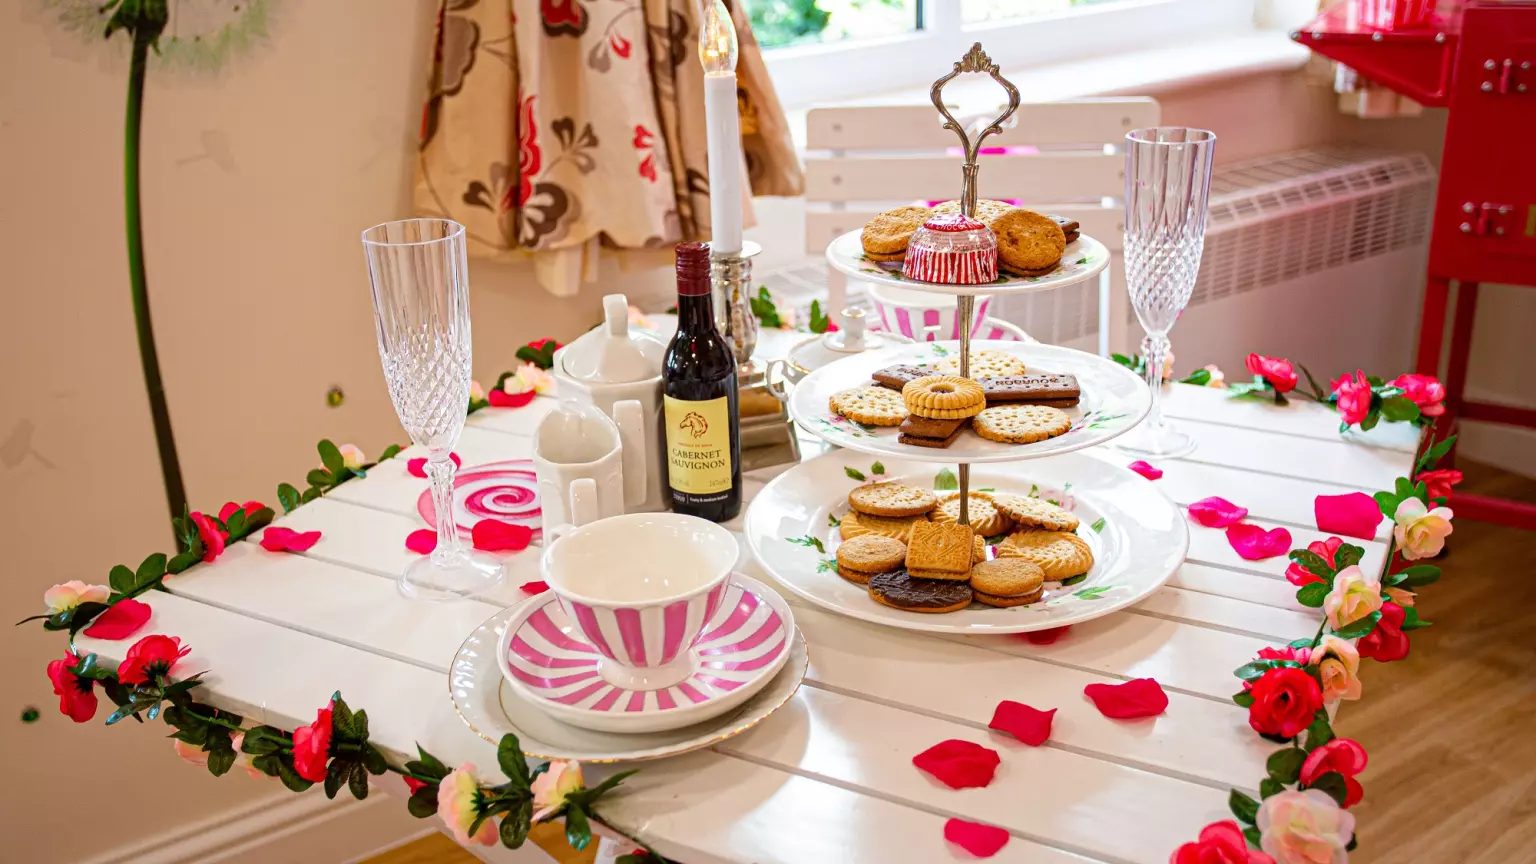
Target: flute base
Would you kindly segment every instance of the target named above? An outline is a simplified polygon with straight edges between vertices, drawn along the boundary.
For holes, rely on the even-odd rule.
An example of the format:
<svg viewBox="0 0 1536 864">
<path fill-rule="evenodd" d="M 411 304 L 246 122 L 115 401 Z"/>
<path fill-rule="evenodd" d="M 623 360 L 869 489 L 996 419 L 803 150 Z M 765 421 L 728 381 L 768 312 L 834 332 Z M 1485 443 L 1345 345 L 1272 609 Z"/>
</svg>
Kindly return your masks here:
<svg viewBox="0 0 1536 864">
<path fill-rule="evenodd" d="M 408 598 L 433 602 L 481 598 L 493 592 L 502 585 L 506 577 L 506 570 L 503 564 L 493 557 L 466 549 L 441 558 L 429 555 L 406 566 L 398 582 L 399 592 Z"/>
<path fill-rule="evenodd" d="M 1154 424 L 1144 423 L 1112 442 L 1110 446 L 1124 453 L 1141 458 L 1175 459 L 1187 456 L 1195 451 L 1196 443 L 1190 435 L 1167 423 Z"/>
</svg>

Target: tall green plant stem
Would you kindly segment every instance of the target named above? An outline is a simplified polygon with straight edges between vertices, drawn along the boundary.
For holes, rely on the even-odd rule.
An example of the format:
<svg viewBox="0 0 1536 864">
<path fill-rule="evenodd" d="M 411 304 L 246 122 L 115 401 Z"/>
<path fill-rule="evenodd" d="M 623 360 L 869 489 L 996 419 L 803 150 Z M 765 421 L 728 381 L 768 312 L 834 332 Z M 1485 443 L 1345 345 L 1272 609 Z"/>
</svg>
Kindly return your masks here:
<svg viewBox="0 0 1536 864">
<path fill-rule="evenodd" d="M 155 37 L 141 29 L 134 31 L 125 120 L 124 162 L 124 194 L 128 260 L 132 301 L 139 350 L 168 505 L 172 518 L 182 515 L 187 501 L 161 374 L 149 304 L 143 242 L 140 185 L 140 145 L 142 112 L 148 52 Z"/>
</svg>

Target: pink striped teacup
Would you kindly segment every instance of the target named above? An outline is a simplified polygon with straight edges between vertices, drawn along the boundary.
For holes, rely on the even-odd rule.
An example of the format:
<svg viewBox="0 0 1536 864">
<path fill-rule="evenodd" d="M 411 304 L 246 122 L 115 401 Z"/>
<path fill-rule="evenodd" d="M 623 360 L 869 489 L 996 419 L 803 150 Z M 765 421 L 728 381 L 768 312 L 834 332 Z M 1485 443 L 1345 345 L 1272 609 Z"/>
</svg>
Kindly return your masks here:
<svg viewBox="0 0 1536 864">
<path fill-rule="evenodd" d="M 593 646 L 604 657 L 598 671 L 611 684 L 630 689 L 663 689 L 684 680 L 695 671 L 696 658 L 690 650 L 720 605 L 740 549 L 732 533 L 705 519 L 671 513 L 639 513 L 609 517 L 577 527 L 558 526 L 543 553 L 540 570 L 576 631 L 568 634 Z"/>
<path fill-rule="evenodd" d="M 879 329 L 899 334 L 920 342 L 957 340 L 960 335 L 957 317 L 957 302 L 954 296 L 901 288 L 883 284 L 869 284 L 867 291 L 875 311 L 875 317 L 880 323 Z M 990 295 L 976 295 L 972 332 L 973 337 L 979 338 L 990 302 Z"/>
</svg>

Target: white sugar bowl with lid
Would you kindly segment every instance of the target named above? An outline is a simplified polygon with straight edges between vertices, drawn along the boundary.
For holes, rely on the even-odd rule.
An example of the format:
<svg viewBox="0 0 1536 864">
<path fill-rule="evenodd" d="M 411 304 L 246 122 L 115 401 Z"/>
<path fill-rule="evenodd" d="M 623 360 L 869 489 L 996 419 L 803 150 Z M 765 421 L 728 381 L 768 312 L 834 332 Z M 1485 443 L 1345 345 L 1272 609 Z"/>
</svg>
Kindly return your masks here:
<svg viewBox="0 0 1536 864">
<path fill-rule="evenodd" d="M 626 512 L 654 512 L 668 509 L 662 417 L 663 399 L 662 368 L 666 345 L 655 335 L 628 325 L 628 300 L 624 294 L 610 294 L 603 297 L 604 323 L 555 352 L 552 369 L 561 397 L 596 407 L 613 420 L 620 430 Z"/>
<path fill-rule="evenodd" d="M 769 388 L 781 399 L 786 398 L 781 385 L 775 382 L 797 383 L 812 372 L 837 360 L 854 354 L 913 341 L 899 334 L 867 331 L 867 318 L 862 310 L 846 309 L 842 311 L 843 323 L 842 329 L 806 339 L 793 347 L 786 358 L 774 361 L 768 367 Z"/>
</svg>

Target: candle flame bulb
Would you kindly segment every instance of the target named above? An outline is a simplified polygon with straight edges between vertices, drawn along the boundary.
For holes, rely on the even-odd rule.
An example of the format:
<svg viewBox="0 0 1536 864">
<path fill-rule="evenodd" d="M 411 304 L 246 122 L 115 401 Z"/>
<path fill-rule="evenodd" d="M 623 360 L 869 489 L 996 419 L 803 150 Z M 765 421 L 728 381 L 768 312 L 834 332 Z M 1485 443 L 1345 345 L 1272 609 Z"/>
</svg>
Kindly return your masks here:
<svg viewBox="0 0 1536 864">
<path fill-rule="evenodd" d="M 738 49 L 734 26 L 723 0 L 703 0 L 704 14 L 699 33 L 699 53 L 701 62 L 706 74 L 724 74 L 735 73 Z"/>
</svg>

